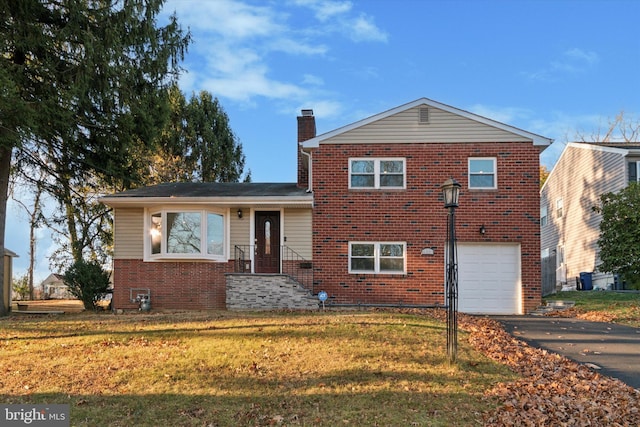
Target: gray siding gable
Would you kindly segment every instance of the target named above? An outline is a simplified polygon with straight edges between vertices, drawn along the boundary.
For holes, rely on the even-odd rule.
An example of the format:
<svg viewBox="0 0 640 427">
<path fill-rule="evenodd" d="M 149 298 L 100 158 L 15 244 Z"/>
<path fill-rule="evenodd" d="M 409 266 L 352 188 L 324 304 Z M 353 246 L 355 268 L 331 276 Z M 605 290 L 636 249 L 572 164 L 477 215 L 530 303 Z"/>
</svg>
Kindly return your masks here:
<svg viewBox="0 0 640 427">
<path fill-rule="evenodd" d="M 388 143 L 425 142 L 525 142 L 529 141 L 535 145 L 544 147 L 550 145 L 553 140 L 461 109 L 460 109 L 425 98 L 419 99 L 318 136 L 302 143 L 304 148 L 315 148 L 324 143 Z M 429 121 L 424 123 L 420 123 L 421 108 L 428 108 Z"/>
</svg>

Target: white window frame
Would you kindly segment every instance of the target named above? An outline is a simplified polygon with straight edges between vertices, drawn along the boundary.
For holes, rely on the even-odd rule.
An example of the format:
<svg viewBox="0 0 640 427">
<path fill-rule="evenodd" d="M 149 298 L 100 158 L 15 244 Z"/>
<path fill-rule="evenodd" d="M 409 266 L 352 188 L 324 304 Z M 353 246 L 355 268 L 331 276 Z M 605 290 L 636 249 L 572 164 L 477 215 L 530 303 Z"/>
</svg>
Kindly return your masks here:
<svg viewBox="0 0 640 427">
<path fill-rule="evenodd" d="M 557 218 L 562 218 L 564 213 L 563 214 L 564 207 L 563 198 L 558 198 L 556 201 L 556 214 Z"/>
<path fill-rule="evenodd" d="M 490 190 L 497 189 L 498 187 L 497 159 L 493 157 L 469 157 L 468 160 L 468 188 L 471 190 L 483 190 L 487 189 Z M 472 186 L 472 176 L 482 176 L 484 175 L 491 175 L 493 178 L 493 186 L 488 187 L 486 186 Z M 483 171 L 472 173 L 472 169 L 471 166 L 473 161 L 486 161 L 488 160 L 492 162 L 492 171 L 490 172 Z"/>
<path fill-rule="evenodd" d="M 145 209 L 144 244 L 144 261 L 151 261 L 182 260 L 207 260 L 221 262 L 227 262 L 229 251 L 229 237 L 230 233 L 229 214 L 229 210 L 209 208 L 207 209 L 177 206 L 163 206 L 161 207 Z M 171 253 L 167 252 L 167 213 L 196 213 L 200 214 L 200 253 Z M 222 216 L 223 224 L 222 249 L 222 254 L 209 254 L 207 248 L 207 214 L 213 214 Z M 161 216 L 160 244 L 161 246 L 160 253 L 156 254 L 152 254 L 152 235 L 153 229 L 151 217 L 158 214 Z"/>
<path fill-rule="evenodd" d="M 546 226 L 548 223 L 548 208 L 547 206 L 543 206 L 541 207 L 540 222 L 540 226 Z"/>
<path fill-rule="evenodd" d="M 381 158 L 365 157 L 363 158 L 349 158 L 349 167 L 348 188 L 356 190 L 369 190 L 373 189 L 380 190 L 391 190 L 406 189 L 406 179 L 407 175 L 406 166 L 406 158 Z M 352 186 L 352 165 L 354 161 L 370 161 L 374 162 L 374 187 L 356 187 Z M 380 164 L 385 161 L 401 161 L 403 169 L 402 174 L 403 181 L 402 186 L 381 186 L 380 182 L 381 170 Z"/>
<path fill-rule="evenodd" d="M 406 242 L 382 242 L 360 241 L 356 241 L 352 242 L 349 242 L 348 264 L 349 274 L 391 274 L 402 275 L 406 274 L 407 252 L 407 247 Z M 352 245 L 374 245 L 374 253 L 373 257 L 374 261 L 374 270 L 358 270 L 352 269 Z M 402 258 L 403 262 L 402 271 L 395 270 L 397 271 L 380 270 L 380 258 L 393 258 L 397 259 Z M 403 253 L 402 257 L 382 257 L 380 249 L 381 245 L 401 245 L 403 249 Z"/>
</svg>

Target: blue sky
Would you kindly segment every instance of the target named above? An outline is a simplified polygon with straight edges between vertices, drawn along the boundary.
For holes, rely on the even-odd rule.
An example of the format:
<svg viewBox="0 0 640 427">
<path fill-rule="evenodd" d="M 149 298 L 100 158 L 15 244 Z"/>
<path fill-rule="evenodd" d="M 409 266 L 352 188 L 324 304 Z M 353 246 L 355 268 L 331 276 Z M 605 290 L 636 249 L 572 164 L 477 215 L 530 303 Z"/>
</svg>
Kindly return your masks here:
<svg viewBox="0 0 640 427">
<path fill-rule="evenodd" d="M 168 0 L 158 23 L 174 10 L 184 29 L 191 29 L 193 40 L 183 66 L 186 71 L 179 84 L 188 97 L 204 89 L 219 99 L 241 144 L 254 182 L 292 182 L 296 180 L 296 117 L 302 109 L 314 109 L 318 133 L 323 133 L 414 100 L 425 97 L 554 139 L 555 143 L 541 154 L 541 163 L 551 168 L 566 142 L 603 133 L 611 119 L 623 110 L 627 117 L 640 120 L 640 37 L 636 29 L 640 20 L 640 2 L 633 0 L 446 1 L 442 0 L 277 0 L 247 1 L 225 0 Z M 16 274 L 23 274 L 28 262 L 26 217 L 11 203 L 8 214 L 6 246 L 20 255 L 14 264 Z M 41 281 L 48 273 L 47 254 L 52 247 L 43 230 L 38 252 L 38 270 Z"/>
</svg>

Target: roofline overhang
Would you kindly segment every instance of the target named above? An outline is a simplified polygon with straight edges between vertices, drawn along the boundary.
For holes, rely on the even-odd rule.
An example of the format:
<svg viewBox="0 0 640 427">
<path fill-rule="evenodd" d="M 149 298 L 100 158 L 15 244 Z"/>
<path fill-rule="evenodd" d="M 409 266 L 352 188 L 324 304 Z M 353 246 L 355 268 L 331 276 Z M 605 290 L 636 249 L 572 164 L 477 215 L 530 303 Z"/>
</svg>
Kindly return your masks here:
<svg viewBox="0 0 640 427">
<path fill-rule="evenodd" d="M 463 110 L 426 98 L 419 99 L 372 116 L 323 134 L 317 136 L 301 143 L 303 148 L 307 149 L 312 148 L 317 148 L 321 142 L 336 136 L 358 128 L 401 112 L 421 105 L 425 105 L 440 109 L 496 128 L 524 137 L 531 140 L 534 146 L 546 147 L 552 143 L 553 139 L 549 138 L 509 125 Z"/>
<path fill-rule="evenodd" d="M 107 197 L 100 198 L 99 201 L 111 207 L 142 207 L 162 205 L 205 205 L 228 206 L 237 206 L 241 205 L 246 206 L 256 205 L 265 206 L 288 206 L 313 207 L 313 196 L 311 193 L 307 196 L 291 197 L 218 197 Z"/>
<path fill-rule="evenodd" d="M 619 154 L 623 156 L 634 155 L 640 154 L 640 149 L 637 145 L 633 145 L 629 142 L 629 147 L 624 147 L 625 143 L 621 143 L 613 147 L 602 143 L 594 142 L 593 143 L 587 142 L 568 142 L 567 147 L 583 148 L 585 149 L 597 151 L 602 151 Z"/>
</svg>

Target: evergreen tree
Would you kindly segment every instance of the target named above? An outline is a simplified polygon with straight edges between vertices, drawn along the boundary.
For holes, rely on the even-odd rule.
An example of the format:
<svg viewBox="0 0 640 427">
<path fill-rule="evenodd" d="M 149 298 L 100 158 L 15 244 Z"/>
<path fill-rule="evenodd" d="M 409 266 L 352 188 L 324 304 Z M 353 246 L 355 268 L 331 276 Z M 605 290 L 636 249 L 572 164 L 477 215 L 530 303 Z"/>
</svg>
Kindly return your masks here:
<svg viewBox="0 0 640 427">
<path fill-rule="evenodd" d="M 77 261 L 83 257 L 82 239 L 75 235 L 78 229 L 76 204 L 80 195 L 75 189 L 89 187 L 88 193 L 97 193 L 106 187 L 124 189 L 139 181 L 144 146 L 155 139 L 157 130 L 163 127 L 167 111 L 166 90 L 179 71 L 178 64 L 189 42 L 189 35 L 182 32 L 174 15 L 164 27 L 156 26 L 156 18 L 162 5 L 163 0 L 128 0 L 116 2 L 108 0 L 0 0 L 0 44 L 2 51 L 0 58 L 0 254 L 4 252 L 7 194 L 12 154 L 17 162 L 47 171 L 52 178 L 43 188 L 58 201 L 65 218 L 73 259 Z M 0 272 L 5 258 L 0 256 Z M 0 315 L 6 314 L 4 307 L 0 307 Z"/>
<path fill-rule="evenodd" d="M 242 151 L 242 146 L 231 129 L 229 119 L 219 101 L 206 91 L 201 91 L 198 96 L 193 95 L 188 103 L 180 90 L 176 86 L 169 89 L 170 111 L 169 118 L 158 141 L 157 148 L 151 152 L 151 175 L 148 183 L 171 182 L 239 182 L 244 172 L 245 157 Z M 246 173 L 245 182 L 250 181 L 250 174 Z"/>
</svg>

